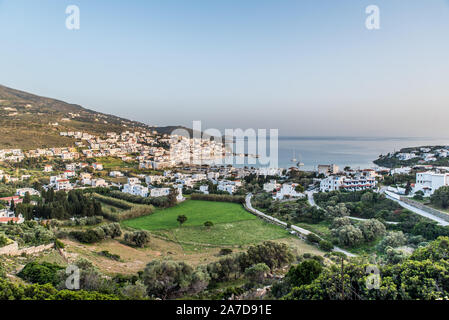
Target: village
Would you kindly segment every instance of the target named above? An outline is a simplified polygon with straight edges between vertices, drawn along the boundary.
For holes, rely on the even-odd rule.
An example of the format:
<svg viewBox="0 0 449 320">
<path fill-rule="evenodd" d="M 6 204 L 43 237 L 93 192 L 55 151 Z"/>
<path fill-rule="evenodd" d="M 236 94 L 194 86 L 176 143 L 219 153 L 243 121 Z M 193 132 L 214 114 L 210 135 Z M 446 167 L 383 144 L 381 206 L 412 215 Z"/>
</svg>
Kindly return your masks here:
<svg viewBox="0 0 449 320">
<path fill-rule="evenodd" d="M 42 163 L 41 172 L 49 182 L 42 185 L 44 190 L 67 191 L 76 189 L 95 188 L 114 188 L 131 195 L 154 198 L 168 196 L 171 190 L 176 190 L 176 197 L 179 202 L 184 200 L 183 192 L 195 192 L 209 194 L 213 189 L 215 193 L 237 194 L 242 192 L 242 179 L 250 175 L 271 177 L 263 186 L 263 190 L 271 194 L 274 200 L 299 199 L 307 196 L 302 185 L 286 181 L 290 170 L 300 170 L 294 167 L 284 169 L 244 167 L 238 168 L 228 165 L 192 165 L 193 160 L 203 160 L 220 159 L 229 152 L 224 145 L 211 140 L 191 139 L 175 135 L 158 135 L 156 131 L 150 132 L 135 132 L 125 131 L 120 134 L 111 132 L 102 137 L 83 132 L 60 132 L 61 136 L 74 138 L 75 147 L 38 149 L 25 151 L 18 149 L 0 150 L 0 160 L 9 163 L 19 163 L 27 159 L 34 159 Z M 449 185 L 448 167 L 442 167 L 426 164 L 421 164 L 409 167 L 389 168 L 381 167 L 361 169 L 355 169 L 348 167 L 341 169 L 335 164 L 317 166 L 312 184 L 307 191 L 316 192 L 346 191 L 381 190 L 378 185 L 383 182 L 385 176 L 408 175 L 412 172 L 416 175 L 416 182 L 407 185 L 403 184 L 389 185 L 385 190 L 396 194 L 413 196 L 417 191 L 427 197 L 440 187 Z M 40 196 L 39 192 L 30 185 L 23 188 L 17 188 L 14 196 L 0 198 L 8 206 L 20 204 L 27 192 L 30 196 Z M 123 163 L 134 163 L 139 167 L 131 173 L 126 167 L 123 171 L 115 169 L 105 169 L 101 159 L 117 159 Z M 6 183 L 25 183 L 33 178 L 32 174 L 13 175 L 0 170 L 0 180 Z M 23 216 L 16 217 L 13 210 L 3 208 L 0 212 L 0 223 L 14 221 L 20 223 L 24 221 Z M 431 161 L 435 154 L 429 152 L 432 148 L 419 148 L 423 155 L 423 161 Z M 61 159 L 63 167 L 54 168 L 52 164 L 46 164 L 44 159 Z M 414 158 L 414 153 L 400 153 L 395 156 L 402 159 Z M 448 156 L 447 149 L 437 148 L 438 157 Z"/>
</svg>

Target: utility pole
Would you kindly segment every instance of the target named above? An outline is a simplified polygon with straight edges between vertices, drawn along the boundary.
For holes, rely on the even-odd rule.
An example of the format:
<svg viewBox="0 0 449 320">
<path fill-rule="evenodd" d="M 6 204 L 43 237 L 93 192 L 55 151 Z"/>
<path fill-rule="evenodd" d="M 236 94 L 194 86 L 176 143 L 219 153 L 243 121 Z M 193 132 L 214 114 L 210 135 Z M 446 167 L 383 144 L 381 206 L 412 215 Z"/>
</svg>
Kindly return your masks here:
<svg viewBox="0 0 449 320">
<path fill-rule="evenodd" d="M 341 300 L 344 300 L 344 294 L 345 296 L 344 291 L 344 260 L 342 256 L 341 258 Z"/>
</svg>

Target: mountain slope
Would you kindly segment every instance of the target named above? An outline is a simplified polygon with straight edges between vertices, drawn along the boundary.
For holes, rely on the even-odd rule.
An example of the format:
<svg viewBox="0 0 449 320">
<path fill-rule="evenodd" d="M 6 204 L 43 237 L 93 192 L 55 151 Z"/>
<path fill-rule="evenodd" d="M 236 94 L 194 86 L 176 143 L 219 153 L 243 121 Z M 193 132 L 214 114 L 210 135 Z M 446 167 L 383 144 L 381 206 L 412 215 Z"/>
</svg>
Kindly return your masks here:
<svg viewBox="0 0 449 320">
<path fill-rule="evenodd" d="M 152 128 L 142 123 L 86 109 L 80 106 L 49 98 L 35 95 L 0 85 L 0 148 L 20 148 L 25 149 L 43 147 L 67 146 L 73 144 L 73 140 L 59 135 L 60 131 L 82 131 L 94 134 L 102 134 L 108 132 L 120 132 L 128 130 L 156 130 L 162 133 L 169 133 L 172 127 L 162 127 Z"/>
</svg>

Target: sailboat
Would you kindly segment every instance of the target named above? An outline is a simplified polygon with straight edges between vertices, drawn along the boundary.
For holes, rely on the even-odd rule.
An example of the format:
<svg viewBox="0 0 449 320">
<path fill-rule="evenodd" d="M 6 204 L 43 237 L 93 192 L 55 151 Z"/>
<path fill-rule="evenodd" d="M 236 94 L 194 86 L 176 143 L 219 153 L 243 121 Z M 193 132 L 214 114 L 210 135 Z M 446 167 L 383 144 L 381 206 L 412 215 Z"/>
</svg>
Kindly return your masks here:
<svg viewBox="0 0 449 320">
<path fill-rule="evenodd" d="M 299 161 L 296 159 L 295 150 L 293 152 L 293 159 L 292 157 L 291 162 L 295 162 Z"/>
</svg>

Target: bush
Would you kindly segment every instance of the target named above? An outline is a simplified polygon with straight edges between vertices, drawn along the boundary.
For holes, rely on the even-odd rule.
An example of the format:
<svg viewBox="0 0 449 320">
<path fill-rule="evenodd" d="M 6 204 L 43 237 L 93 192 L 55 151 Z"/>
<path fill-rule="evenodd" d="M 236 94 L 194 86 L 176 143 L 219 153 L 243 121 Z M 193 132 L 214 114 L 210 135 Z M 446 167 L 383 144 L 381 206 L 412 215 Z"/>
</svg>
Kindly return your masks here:
<svg viewBox="0 0 449 320">
<path fill-rule="evenodd" d="M 213 194 L 199 194 L 195 193 L 191 195 L 191 199 L 194 200 L 212 201 L 221 202 L 225 202 L 238 203 L 242 204 L 245 203 L 245 197 L 243 196 L 236 196 L 224 194 L 223 195 Z"/>
<path fill-rule="evenodd" d="M 18 276 L 26 281 L 33 283 L 44 284 L 51 283 L 49 284 L 56 285 L 58 281 L 57 275 L 58 271 L 64 269 L 64 268 L 56 264 L 45 262 L 39 263 L 35 262 L 31 262 L 26 265 L 18 274 Z"/>
<path fill-rule="evenodd" d="M 270 269 L 265 263 L 259 263 L 250 267 L 245 270 L 245 275 L 249 280 L 251 284 L 259 284 L 263 283 L 264 280 L 267 273 L 269 273 Z"/>
<path fill-rule="evenodd" d="M 232 249 L 228 248 L 222 248 L 219 253 L 220 256 L 224 256 L 227 255 L 232 254 L 233 250 L 232 252 Z"/>
<path fill-rule="evenodd" d="M 334 247 L 334 245 L 330 242 L 326 240 L 321 240 L 319 243 L 319 248 L 323 250 L 324 251 L 332 251 Z"/>
<path fill-rule="evenodd" d="M 108 237 L 112 238 L 119 237 L 122 233 L 119 223 L 111 223 L 109 224 L 100 226 L 93 229 L 89 229 L 85 231 L 71 231 L 69 235 L 74 238 L 80 242 L 85 243 L 94 243 L 102 241 Z"/>
<path fill-rule="evenodd" d="M 55 239 L 55 245 L 54 243 L 55 248 L 59 249 L 63 249 L 65 246 L 63 242 L 57 239 Z"/>
<path fill-rule="evenodd" d="M 311 233 L 307 235 L 306 239 L 311 243 L 319 243 L 321 240 L 321 238 L 316 235 L 317 234 Z"/>
<path fill-rule="evenodd" d="M 143 248 L 146 245 L 150 242 L 150 234 L 146 231 L 140 230 L 142 231 L 135 231 L 131 233 L 126 233 L 124 237 L 125 242 L 126 242 L 131 245 Z"/>
<path fill-rule="evenodd" d="M 116 254 L 113 254 L 106 250 L 99 252 L 99 255 L 101 255 L 108 258 L 116 261 L 120 261 L 120 256 Z"/>
<path fill-rule="evenodd" d="M 5 235 L 1 234 L 0 235 L 0 247 L 3 247 L 4 246 L 9 242 L 7 237 Z"/>
</svg>

